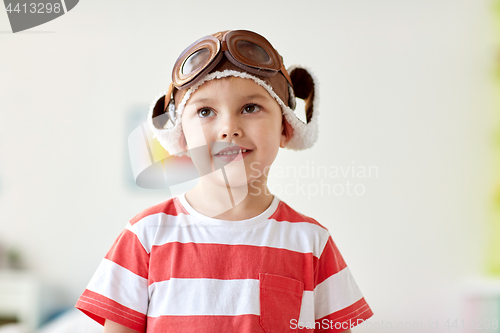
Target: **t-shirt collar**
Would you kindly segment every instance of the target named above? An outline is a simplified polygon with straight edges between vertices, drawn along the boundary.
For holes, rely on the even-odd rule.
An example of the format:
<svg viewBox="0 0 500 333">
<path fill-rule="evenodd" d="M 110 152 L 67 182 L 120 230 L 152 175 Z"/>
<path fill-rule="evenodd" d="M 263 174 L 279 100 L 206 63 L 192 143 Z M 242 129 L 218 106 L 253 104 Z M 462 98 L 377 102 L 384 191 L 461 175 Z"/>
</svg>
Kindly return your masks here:
<svg viewBox="0 0 500 333">
<path fill-rule="evenodd" d="M 265 211 L 258 215 L 249 219 L 235 221 L 231 221 L 213 218 L 204 215 L 195 210 L 188 202 L 185 197 L 186 192 L 183 193 L 176 196 L 176 197 L 189 214 L 190 215 L 201 223 L 209 225 L 226 227 L 235 228 L 242 228 L 254 226 L 259 224 L 265 221 L 274 214 L 278 207 L 280 200 L 276 195 L 273 195 L 273 200 L 269 207 Z"/>
</svg>

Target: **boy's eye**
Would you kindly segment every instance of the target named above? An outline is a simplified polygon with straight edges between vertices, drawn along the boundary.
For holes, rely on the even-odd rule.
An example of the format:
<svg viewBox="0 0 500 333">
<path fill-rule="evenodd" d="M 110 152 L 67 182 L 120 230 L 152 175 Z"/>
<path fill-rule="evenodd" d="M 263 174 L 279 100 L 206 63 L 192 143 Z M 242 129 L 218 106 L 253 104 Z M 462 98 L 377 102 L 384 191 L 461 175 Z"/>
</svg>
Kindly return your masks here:
<svg viewBox="0 0 500 333">
<path fill-rule="evenodd" d="M 244 106 L 243 111 L 246 113 L 253 113 L 259 111 L 260 111 L 261 107 L 255 104 L 249 104 Z"/>
<path fill-rule="evenodd" d="M 198 115 L 201 117 L 206 117 L 210 116 L 210 115 L 213 111 L 212 109 L 208 108 L 203 108 L 199 110 L 198 111 Z"/>
</svg>

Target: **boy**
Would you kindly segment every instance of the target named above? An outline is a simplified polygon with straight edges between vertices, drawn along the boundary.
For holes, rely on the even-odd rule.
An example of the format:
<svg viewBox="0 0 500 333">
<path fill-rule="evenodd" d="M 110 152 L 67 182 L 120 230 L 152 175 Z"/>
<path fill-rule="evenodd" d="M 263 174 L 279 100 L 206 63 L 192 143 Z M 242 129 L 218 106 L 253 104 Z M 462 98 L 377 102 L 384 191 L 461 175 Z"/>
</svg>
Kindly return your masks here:
<svg viewBox="0 0 500 333">
<path fill-rule="evenodd" d="M 75 306 L 103 325 L 105 332 L 345 332 L 373 315 L 326 228 L 313 219 L 297 212 L 267 189 L 267 175 L 280 147 L 298 150 L 311 147 L 317 139 L 317 114 L 315 102 L 315 81 L 307 69 L 296 67 L 287 72 L 281 57 L 264 37 L 249 31 L 223 31 L 201 38 L 188 47 L 176 61 L 169 90 L 150 110 L 148 120 L 161 145 L 173 155 L 189 154 L 200 175 L 199 182 L 193 189 L 146 209 L 131 219 L 108 253 Z M 307 124 L 299 120 L 293 112 L 296 96 L 305 100 Z"/>
</svg>

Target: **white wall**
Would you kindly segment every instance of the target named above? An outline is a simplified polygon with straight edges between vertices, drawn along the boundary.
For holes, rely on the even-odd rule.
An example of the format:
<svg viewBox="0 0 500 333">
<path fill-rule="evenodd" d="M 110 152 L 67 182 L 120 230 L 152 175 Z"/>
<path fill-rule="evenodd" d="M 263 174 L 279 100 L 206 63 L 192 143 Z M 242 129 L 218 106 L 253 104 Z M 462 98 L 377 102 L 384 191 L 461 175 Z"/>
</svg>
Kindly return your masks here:
<svg viewBox="0 0 500 333">
<path fill-rule="evenodd" d="M 456 286 L 466 277 L 481 274 L 491 191 L 491 166 L 492 109 L 489 102 L 493 52 L 491 40 L 490 2 L 477 0 L 401 1 L 257 1 L 237 3 L 232 1 L 149 2 L 84 0 L 65 16 L 23 33 L 11 34 L 6 12 L 0 9 L 0 242 L 21 247 L 26 262 L 42 279 L 60 289 L 64 302 L 74 303 L 113 241 L 129 219 L 143 209 L 166 198 L 163 192 L 131 189 L 127 184 L 127 114 L 134 108 L 144 108 L 144 118 L 151 100 L 167 87 L 173 63 L 185 46 L 203 35 L 226 29 L 250 29 L 265 35 L 282 54 L 287 65 L 297 63 L 309 66 L 320 80 L 320 137 L 313 149 L 301 152 L 281 150 L 274 167 L 295 166 L 377 167 L 378 176 L 323 179 L 330 184 L 350 182 L 365 190 L 364 195 L 315 195 L 311 186 L 308 196 L 277 190 L 295 179 L 277 178 L 270 183 L 282 200 L 328 227 L 374 313 L 373 322 L 422 321 L 459 317 Z M 319 177 L 302 177 L 298 184 L 321 184 Z"/>
</svg>

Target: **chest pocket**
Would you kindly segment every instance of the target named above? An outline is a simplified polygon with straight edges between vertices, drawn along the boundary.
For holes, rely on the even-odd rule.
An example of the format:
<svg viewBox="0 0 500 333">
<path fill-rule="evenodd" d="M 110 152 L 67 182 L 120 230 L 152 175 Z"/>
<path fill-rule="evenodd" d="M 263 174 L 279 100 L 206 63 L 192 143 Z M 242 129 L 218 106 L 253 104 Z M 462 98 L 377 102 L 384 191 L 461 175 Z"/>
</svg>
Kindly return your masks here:
<svg viewBox="0 0 500 333">
<path fill-rule="evenodd" d="M 297 332 L 296 325 L 299 318 L 304 286 L 303 282 L 295 279 L 271 274 L 259 273 L 260 305 L 260 324 L 266 333 L 270 333 Z"/>
</svg>

